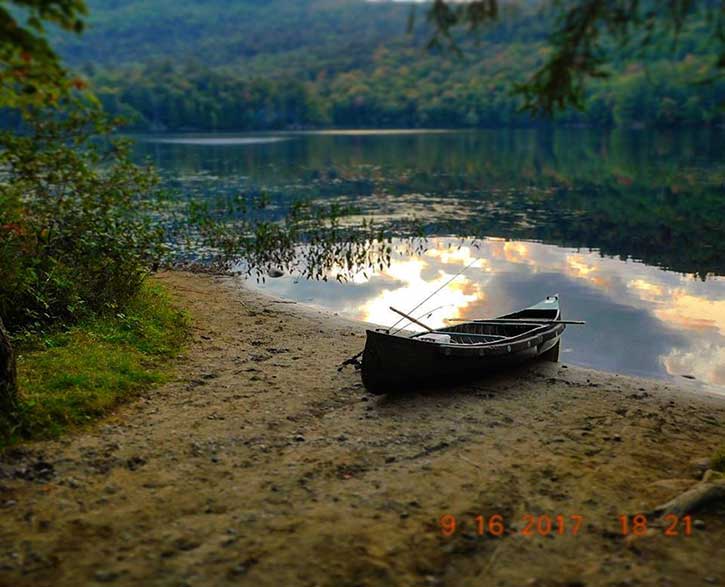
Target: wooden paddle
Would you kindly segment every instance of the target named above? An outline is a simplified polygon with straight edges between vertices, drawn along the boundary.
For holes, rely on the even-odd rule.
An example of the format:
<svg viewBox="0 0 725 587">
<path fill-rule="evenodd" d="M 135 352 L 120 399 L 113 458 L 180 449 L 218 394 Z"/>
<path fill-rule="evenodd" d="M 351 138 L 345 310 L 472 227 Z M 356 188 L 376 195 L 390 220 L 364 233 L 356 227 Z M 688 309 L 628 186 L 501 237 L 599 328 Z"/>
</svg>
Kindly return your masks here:
<svg viewBox="0 0 725 587">
<path fill-rule="evenodd" d="M 430 332 L 433 332 L 434 330 L 428 326 L 418 320 L 391 306 L 390 305 L 389 309 L 407 319 L 411 322 L 416 324 L 424 328 Z"/>
</svg>

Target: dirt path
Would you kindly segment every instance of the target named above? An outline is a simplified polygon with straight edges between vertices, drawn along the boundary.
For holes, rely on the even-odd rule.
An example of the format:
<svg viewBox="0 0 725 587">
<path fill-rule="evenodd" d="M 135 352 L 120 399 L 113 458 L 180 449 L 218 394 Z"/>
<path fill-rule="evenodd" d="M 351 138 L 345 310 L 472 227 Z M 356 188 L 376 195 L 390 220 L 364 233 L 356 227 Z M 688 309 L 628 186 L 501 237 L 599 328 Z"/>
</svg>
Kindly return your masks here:
<svg viewBox="0 0 725 587">
<path fill-rule="evenodd" d="M 401 398 L 375 398 L 364 393 L 357 372 L 335 370 L 341 361 L 359 350 L 365 340 L 363 327 L 238 289 L 229 279 L 179 273 L 160 275 L 195 319 L 195 339 L 176 379 L 87 432 L 60 442 L 39 444 L 9 453 L 0 464 L 0 586 L 30 587 L 98 584 L 160 586 L 245 585 L 255 586 L 454 585 L 670 585 L 725 584 L 725 509 L 697 513 L 692 537 L 665 537 L 662 528 L 636 541 L 623 538 L 618 516 L 651 508 L 692 484 L 701 472 L 690 461 L 707 456 L 725 442 L 725 404 L 656 383 L 548 363 L 450 392 L 431 391 Z M 523 536 L 524 515 L 565 516 L 565 535 Z M 500 514 L 509 530 L 501 538 L 476 535 L 474 516 Z M 442 536 L 437 521 L 442 514 L 455 514 L 463 524 L 451 539 Z M 571 536 L 572 514 L 585 517 L 578 535 Z"/>
</svg>

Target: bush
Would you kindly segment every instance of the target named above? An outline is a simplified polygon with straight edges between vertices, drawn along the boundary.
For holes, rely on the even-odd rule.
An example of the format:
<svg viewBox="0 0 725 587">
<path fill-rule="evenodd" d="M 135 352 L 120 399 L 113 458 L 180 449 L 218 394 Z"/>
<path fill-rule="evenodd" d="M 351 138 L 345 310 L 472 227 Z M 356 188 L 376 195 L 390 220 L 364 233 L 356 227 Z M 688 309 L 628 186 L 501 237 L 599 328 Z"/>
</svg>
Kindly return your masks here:
<svg viewBox="0 0 725 587">
<path fill-rule="evenodd" d="M 90 315 L 120 308 L 137 293 L 149 268 L 162 253 L 163 230 L 154 224 L 149 195 L 156 184 L 156 176 L 151 170 L 134 165 L 129 160 L 127 143 L 106 139 L 112 127 L 93 106 L 75 104 L 71 109 L 39 111 L 28 119 L 26 133 L 0 132 L 0 313 L 10 331 L 28 330 L 39 331 L 53 324 L 73 322 Z"/>
</svg>

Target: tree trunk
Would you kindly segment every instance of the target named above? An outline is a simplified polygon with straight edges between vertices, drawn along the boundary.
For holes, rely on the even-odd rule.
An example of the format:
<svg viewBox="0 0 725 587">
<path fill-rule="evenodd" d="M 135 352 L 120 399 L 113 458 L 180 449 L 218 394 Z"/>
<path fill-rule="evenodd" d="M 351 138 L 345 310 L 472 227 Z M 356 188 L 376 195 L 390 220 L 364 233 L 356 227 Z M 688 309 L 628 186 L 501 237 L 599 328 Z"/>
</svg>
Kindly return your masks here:
<svg viewBox="0 0 725 587">
<path fill-rule="evenodd" d="M 17 405 L 16 358 L 9 337 L 0 318 L 0 417 L 10 415 L 15 409 Z"/>
</svg>

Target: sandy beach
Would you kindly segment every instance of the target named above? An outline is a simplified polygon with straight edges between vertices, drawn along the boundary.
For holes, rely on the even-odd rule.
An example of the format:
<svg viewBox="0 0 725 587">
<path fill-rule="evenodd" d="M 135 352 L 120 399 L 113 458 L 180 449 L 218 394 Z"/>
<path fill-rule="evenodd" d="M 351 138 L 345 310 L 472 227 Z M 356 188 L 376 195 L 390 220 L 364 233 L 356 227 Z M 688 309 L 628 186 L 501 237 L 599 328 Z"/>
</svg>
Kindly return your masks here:
<svg viewBox="0 0 725 587">
<path fill-rule="evenodd" d="M 8 451 L 0 460 L 0 585 L 23 587 L 95 585 L 193 586 L 222 585 L 279 586 L 470 586 L 692 585 L 725 584 L 725 503 L 693 513 L 690 537 L 681 519 L 672 530 L 653 522 L 644 536 L 623 535 L 620 516 L 648 512 L 699 482 L 707 468 L 707 459 L 725 443 L 725 400 L 660 381 L 634 378 L 544 362 L 457 388 L 383 397 L 367 395 L 354 368 L 337 369 L 344 360 L 363 349 L 365 326 L 320 311 L 253 292 L 229 277 L 173 272 L 157 275 L 193 317 L 194 335 L 187 355 L 172 365 L 176 378 L 87 430 L 54 442 L 30 444 Z M 446 514 L 456 517 L 456 531 L 446 537 L 438 521 Z M 477 516 L 483 516 L 484 533 L 480 535 Z M 500 534 L 492 516 L 505 527 Z"/>
</svg>

